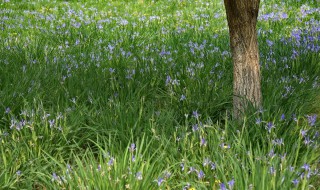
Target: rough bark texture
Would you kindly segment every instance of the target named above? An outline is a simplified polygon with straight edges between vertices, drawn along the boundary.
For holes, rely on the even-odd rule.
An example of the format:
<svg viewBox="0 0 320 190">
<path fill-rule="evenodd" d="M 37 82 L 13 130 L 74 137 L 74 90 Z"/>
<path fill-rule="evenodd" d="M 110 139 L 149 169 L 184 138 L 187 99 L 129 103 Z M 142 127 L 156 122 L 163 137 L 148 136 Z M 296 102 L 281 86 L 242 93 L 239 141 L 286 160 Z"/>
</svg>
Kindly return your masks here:
<svg viewBox="0 0 320 190">
<path fill-rule="evenodd" d="M 256 26 L 259 9 L 260 0 L 224 0 L 230 36 L 230 44 L 233 61 L 233 91 L 234 95 L 233 99 L 234 115 L 237 118 L 241 118 L 241 116 L 250 101 L 255 107 L 260 107 L 262 102 L 260 78 L 259 53 L 258 47 Z"/>
</svg>

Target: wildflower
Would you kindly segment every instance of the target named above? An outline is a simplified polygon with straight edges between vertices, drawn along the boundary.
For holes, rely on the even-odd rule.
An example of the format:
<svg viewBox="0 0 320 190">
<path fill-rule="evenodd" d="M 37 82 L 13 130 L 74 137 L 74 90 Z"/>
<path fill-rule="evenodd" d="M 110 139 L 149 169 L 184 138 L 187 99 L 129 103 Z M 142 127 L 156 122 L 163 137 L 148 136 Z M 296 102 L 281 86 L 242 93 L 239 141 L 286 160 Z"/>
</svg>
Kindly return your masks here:
<svg viewBox="0 0 320 190">
<path fill-rule="evenodd" d="M 319 137 L 319 131 L 316 131 L 313 138 L 314 138 L 314 139 Z"/>
<path fill-rule="evenodd" d="M 234 179 L 233 179 L 229 181 L 228 184 L 229 188 L 232 189 L 234 187 L 235 181 Z"/>
<path fill-rule="evenodd" d="M 198 173 L 197 171 L 198 177 L 198 179 L 203 179 L 205 175 L 203 171 L 201 169 Z"/>
<path fill-rule="evenodd" d="M 49 125 L 51 129 L 54 125 L 55 123 L 55 120 L 53 119 L 51 120 L 49 120 Z"/>
<path fill-rule="evenodd" d="M 306 133 L 307 135 L 308 130 L 301 130 L 300 133 L 302 137 L 305 137 Z"/>
<path fill-rule="evenodd" d="M 294 179 L 296 180 L 292 180 L 292 182 L 296 187 L 298 185 L 299 181 L 298 179 Z"/>
<path fill-rule="evenodd" d="M 230 149 L 230 145 L 223 143 L 219 145 L 221 146 L 220 147 L 223 149 Z"/>
<path fill-rule="evenodd" d="M 197 170 L 193 167 L 190 167 L 188 173 L 188 174 L 193 172 Z"/>
<path fill-rule="evenodd" d="M 206 146 L 207 144 L 207 140 L 206 142 L 205 138 L 202 137 L 201 139 L 200 146 Z"/>
<path fill-rule="evenodd" d="M 203 162 L 203 166 L 207 166 L 208 165 L 212 162 L 211 161 L 209 158 L 205 158 Z"/>
<path fill-rule="evenodd" d="M 190 184 L 191 183 L 187 183 L 186 186 L 184 186 L 183 190 L 190 190 L 191 189 Z"/>
<path fill-rule="evenodd" d="M 57 175 L 56 174 L 54 171 L 52 174 L 52 181 L 60 181 L 60 177 Z"/>
<path fill-rule="evenodd" d="M 268 40 L 266 41 L 269 47 L 273 46 L 273 42 L 270 40 Z"/>
<path fill-rule="evenodd" d="M 284 161 L 286 158 L 287 153 L 282 154 L 284 155 L 280 155 L 281 159 L 281 161 Z"/>
<path fill-rule="evenodd" d="M 180 101 L 182 101 L 186 99 L 186 96 L 182 94 L 180 98 Z"/>
<path fill-rule="evenodd" d="M 197 111 L 197 110 L 192 112 L 194 113 L 192 114 L 194 118 L 198 119 L 200 115 L 199 114 Z"/>
<path fill-rule="evenodd" d="M 134 152 L 136 148 L 135 144 L 133 143 L 132 143 L 129 148 L 130 153 L 131 152 Z"/>
<path fill-rule="evenodd" d="M 166 86 L 169 85 L 172 80 L 170 76 L 167 76 L 166 79 Z"/>
<path fill-rule="evenodd" d="M 184 171 L 185 169 L 184 164 L 182 163 L 179 165 L 181 166 L 181 170 Z"/>
<path fill-rule="evenodd" d="M 224 183 L 220 183 L 220 190 L 227 190 L 226 185 Z"/>
<path fill-rule="evenodd" d="M 211 166 L 211 170 L 215 170 L 216 168 L 216 167 L 215 163 L 211 163 L 210 166 Z"/>
<path fill-rule="evenodd" d="M 180 83 L 180 81 L 176 79 L 172 80 L 171 84 L 172 82 L 172 85 L 179 85 Z"/>
<path fill-rule="evenodd" d="M 272 140 L 272 143 L 275 145 L 280 145 L 278 146 L 284 145 L 283 139 L 282 138 L 278 139 Z"/>
<path fill-rule="evenodd" d="M 198 130 L 199 129 L 198 124 L 194 124 L 193 126 L 192 124 L 192 131 L 194 132 Z"/>
<path fill-rule="evenodd" d="M 134 161 L 135 163 L 136 159 L 135 154 L 134 156 L 133 154 L 131 159 L 133 163 Z"/>
<path fill-rule="evenodd" d="M 306 171 L 310 171 L 310 166 L 308 164 L 304 164 L 301 168 L 305 170 Z"/>
<path fill-rule="evenodd" d="M 108 166 L 112 166 L 114 163 L 114 158 L 112 156 L 108 162 Z"/>
<path fill-rule="evenodd" d="M 270 133 L 272 128 L 275 128 L 275 126 L 272 122 L 268 122 L 266 127 L 268 131 L 268 133 Z"/>
<path fill-rule="evenodd" d="M 16 173 L 17 176 L 20 176 L 21 175 L 21 171 L 19 169 Z"/>
<path fill-rule="evenodd" d="M 66 173 L 68 173 L 72 170 L 70 165 L 68 163 L 67 165 L 66 168 L 67 166 Z"/>
<path fill-rule="evenodd" d="M 307 145 L 313 142 L 309 137 L 306 137 L 304 140 L 304 144 Z"/>
<path fill-rule="evenodd" d="M 137 180 L 142 180 L 142 172 L 137 172 L 135 176 Z"/>
<path fill-rule="evenodd" d="M 309 116 L 307 116 L 308 122 L 308 123 L 310 126 L 314 126 L 317 118 L 317 116 L 316 114 Z"/>
<path fill-rule="evenodd" d="M 256 124 L 258 124 L 258 125 L 262 122 L 260 118 L 257 118 L 256 120 Z"/>
<path fill-rule="evenodd" d="M 115 69 L 111 68 L 109 68 L 109 71 L 111 74 L 115 72 Z"/>
<path fill-rule="evenodd" d="M 285 114 L 282 114 L 280 119 L 281 121 L 285 120 Z"/>
<path fill-rule="evenodd" d="M 262 108 L 259 108 L 258 112 L 260 113 L 264 113 L 262 112 L 267 111 Z"/>
<path fill-rule="evenodd" d="M 158 186 L 162 186 L 161 185 L 164 181 L 164 179 L 160 177 L 156 180 L 154 181 L 157 182 Z"/>
<path fill-rule="evenodd" d="M 294 114 L 293 113 L 292 118 L 296 123 L 298 120 L 296 116 L 296 114 Z"/>
<path fill-rule="evenodd" d="M 170 172 L 166 171 L 164 172 L 164 176 L 166 179 L 170 178 L 171 174 Z"/>
<path fill-rule="evenodd" d="M 286 13 L 282 13 L 281 16 L 282 19 L 287 19 L 288 18 L 288 14 Z"/>
<path fill-rule="evenodd" d="M 290 166 L 289 169 L 292 173 L 293 172 L 295 168 L 292 166 Z"/>
<path fill-rule="evenodd" d="M 5 111 L 6 115 L 7 114 L 11 111 L 9 107 L 7 107 Z"/>
<path fill-rule="evenodd" d="M 271 175 L 275 174 L 276 171 L 272 165 L 269 169 L 270 174 L 273 174 Z"/>
</svg>

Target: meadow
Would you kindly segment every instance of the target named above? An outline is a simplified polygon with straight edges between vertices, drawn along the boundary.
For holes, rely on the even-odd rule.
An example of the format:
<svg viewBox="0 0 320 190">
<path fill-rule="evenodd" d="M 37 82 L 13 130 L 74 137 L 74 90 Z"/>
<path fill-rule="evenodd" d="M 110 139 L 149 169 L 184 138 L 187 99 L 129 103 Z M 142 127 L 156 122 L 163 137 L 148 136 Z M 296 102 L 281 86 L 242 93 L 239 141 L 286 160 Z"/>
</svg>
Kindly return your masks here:
<svg viewBox="0 0 320 190">
<path fill-rule="evenodd" d="M 32 1 L 2 0 L 0 7 L 0 189 L 83 189 L 115 190 L 130 189 L 134 190 L 173 189 L 193 190 L 208 189 L 219 190 L 320 189 L 320 121 L 320 13 L 319 2 L 314 0 L 262 0 L 260 6 L 258 32 L 262 78 L 263 106 L 257 110 L 249 107 L 242 120 L 232 120 L 232 63 L 225 11 L 222 0 L 142 0 L 78 1 L 44 0 Z"/>
</svg>

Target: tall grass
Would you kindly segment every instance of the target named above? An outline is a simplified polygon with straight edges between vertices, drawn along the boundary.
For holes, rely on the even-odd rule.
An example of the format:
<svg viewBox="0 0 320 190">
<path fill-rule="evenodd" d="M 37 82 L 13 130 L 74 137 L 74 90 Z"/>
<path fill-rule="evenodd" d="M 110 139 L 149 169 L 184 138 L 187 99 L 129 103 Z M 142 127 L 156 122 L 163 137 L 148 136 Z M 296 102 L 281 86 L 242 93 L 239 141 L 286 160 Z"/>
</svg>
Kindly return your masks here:
<svg viewBox="0 0 320 190">
<path fill-rule="evenodd" d="M 44 1 L 33 2 L 3 1 L 0 5 L 0 141 L 0 189 L 319 189 L 319 122 L 317 118 L 320 112 L 319 13 L 316 1 L 262 1 L 258 25 L 260 56 L 262 75 L 263 107 L 258 110 L 248 109 L 243 121 L 232 120 L 232 69 L 227 26 L 222 2 L 201 0 L 195 1 Z"/>
</svg>

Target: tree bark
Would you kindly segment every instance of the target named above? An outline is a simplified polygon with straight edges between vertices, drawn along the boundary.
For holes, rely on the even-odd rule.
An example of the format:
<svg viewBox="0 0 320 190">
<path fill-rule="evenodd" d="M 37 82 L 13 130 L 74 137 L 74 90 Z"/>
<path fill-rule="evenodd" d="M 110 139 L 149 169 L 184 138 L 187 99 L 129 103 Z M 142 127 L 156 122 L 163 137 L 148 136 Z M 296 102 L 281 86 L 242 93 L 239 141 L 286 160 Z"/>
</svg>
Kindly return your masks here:
<svg viewBox="0 0 320 190">
<path fill-rule="evenodd" d="M 259 52 L 258 47 L 256 26 L 259 9 L 260 0 L 224 0 L 225 5 L 230 37 L 230 44 L 233 61 L 233 109 L 234 117 L 238 119 L 242 117 L 242 114 L 250 102 L 254 107 L 261 107 L 262 101 L 260 78 Z"/>
</svg>

